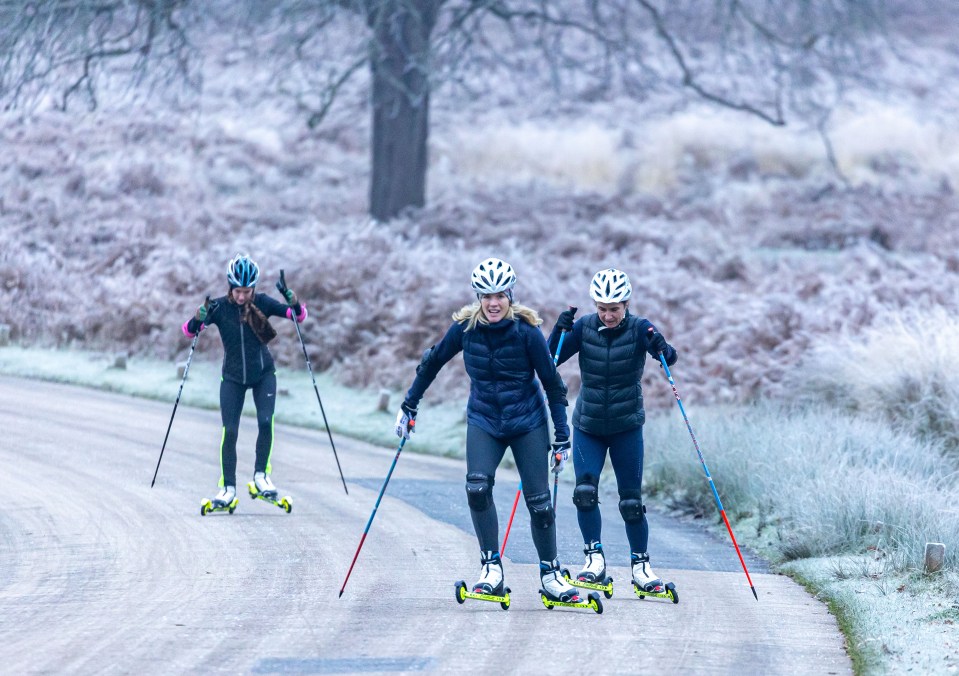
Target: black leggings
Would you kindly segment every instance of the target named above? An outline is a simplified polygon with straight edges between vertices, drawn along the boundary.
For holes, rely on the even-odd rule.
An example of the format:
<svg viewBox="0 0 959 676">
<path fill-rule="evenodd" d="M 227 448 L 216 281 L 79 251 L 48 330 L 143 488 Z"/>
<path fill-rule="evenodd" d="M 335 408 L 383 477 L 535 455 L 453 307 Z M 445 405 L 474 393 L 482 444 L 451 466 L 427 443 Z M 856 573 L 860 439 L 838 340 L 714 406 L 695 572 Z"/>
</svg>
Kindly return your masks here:
<svg viewBox="0 0 959 676">
<path fill-rule="evenodd" d="M 245 385 L 226 379 L 221 379 L 220 396 L 221 416 L 223 426 L 220 451 L 221 469 L 220 485 L 236 486 L 237 444 L 239 423 L 247 389 L 252 389 L 257 414 L 258 430 L 254 471 L 262 471 L 267 473 L 271 471 L 270 460 L 273 448 L 273 423 L 277 385 L 275 373 L 270 372 L 264 375 L 260 381 L 251 385 Z"/>
<path fill-rule="evenodd" d="M 548 451 L 548 430 L 545 424 L 527 433 L 507 438 L 494 437 L 477 426 L 470 424 L 467 430 L 467 490 L 473 524 L 482 551 L 499 551 L 497 513 L 492 498 L 492 487 L 496 470 L 504 456 L 507 447 L 511 448 L 521 479 L 525 501 L 530 512 L 532 538 L 540 560 L 553 561 L 557 554 L 554 518 L 549 490 Z"/>
</svg>

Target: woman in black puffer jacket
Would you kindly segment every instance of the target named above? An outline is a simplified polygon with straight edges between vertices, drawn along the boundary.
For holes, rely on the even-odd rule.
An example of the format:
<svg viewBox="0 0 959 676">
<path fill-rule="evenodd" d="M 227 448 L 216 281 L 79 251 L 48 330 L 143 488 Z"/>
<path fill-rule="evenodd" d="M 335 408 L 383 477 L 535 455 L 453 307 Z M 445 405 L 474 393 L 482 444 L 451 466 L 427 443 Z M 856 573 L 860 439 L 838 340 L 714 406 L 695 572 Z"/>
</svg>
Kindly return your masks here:
<svg viewBox="0 0 959 676">
<path fill-rule="evenodd" d="M 664 583 L 652 573 L 647 552 L 649 530 L 642 498 L 642 480 L 644 455 L 643 428 L 645 421 L 641 380 L 647 355 L 658 361 L 661 352 L 670 366 L 676 362 L 677 354 L 649 320 L 629 314 L 631 287 L 627 274 L 615 269 L 597 272 L 590 285 L 590 293 L 598 311 L 574 322 L 574 308 L 562 312 L 549 338 L 550 349 L 555 349 L 563 332 L 568 332 L 558 358 L 559 365 L 578 353 L 582 384 L 571 423 L 575 429 L 573 451 L 576 482 L 573 499 L 585 545 L 586 562 L 576 581 L 607 585 L 606 564 L 601 542 L 601 517 L 598 505 L 598 484 L 608 451 L 617 480 L 620 512 L 624 520 L 631 553 L 633 581 L 639 591 L 665 593 Z"/>
</svg>

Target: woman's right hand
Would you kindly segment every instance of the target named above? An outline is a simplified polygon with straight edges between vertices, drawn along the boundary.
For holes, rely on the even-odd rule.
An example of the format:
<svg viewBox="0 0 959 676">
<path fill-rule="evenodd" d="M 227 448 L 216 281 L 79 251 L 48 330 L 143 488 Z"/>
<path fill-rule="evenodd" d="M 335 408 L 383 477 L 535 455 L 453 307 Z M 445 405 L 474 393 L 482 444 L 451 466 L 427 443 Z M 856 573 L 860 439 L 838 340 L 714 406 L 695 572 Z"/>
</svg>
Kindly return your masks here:
<svg viewBox="0 0 959 676">
<path fill-rule="evenodd" d="M 410 406 L 404 401 L 397 416 L 395 424 L 395 432 L 397 437 L 409 440 L 411 435 L 414 431 L 417 409 Z"/>
<path fill-rule="evenodd" d="M 204 304 L 198 307 L 195 314 L 195 319 L 200 322 L 204 322 L 208 315 L 208 306 L 205 302 Z"/>
</svg>

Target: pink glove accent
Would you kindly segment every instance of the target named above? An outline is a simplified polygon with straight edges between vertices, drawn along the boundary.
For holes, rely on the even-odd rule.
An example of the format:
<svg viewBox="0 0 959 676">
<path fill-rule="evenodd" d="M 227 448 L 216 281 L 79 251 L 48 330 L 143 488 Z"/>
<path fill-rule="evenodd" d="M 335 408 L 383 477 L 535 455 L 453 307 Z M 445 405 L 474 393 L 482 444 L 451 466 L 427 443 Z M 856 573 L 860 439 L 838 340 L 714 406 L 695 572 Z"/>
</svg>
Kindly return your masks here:
<svg viewBox="0 0 959 676">
<path fill-rule="evenodd" d="M 191 320 L 188 320 L 183 324 L 182 329 L 183 333 L 188 337 L 193 338 L 196 334 L 190 332 L 188 328 L 189 322 Z M 205 327 L 205 325 L 201 323 L 197 333 L 201 332 Z"/>
<path fill-rule="evenodd" d="M 296 318 L 297 323 L 302 323 L 307 316 L 307 309 L 305 303 L 300 303 L 300 312 Z M 287 318 L 293 318 L 293 309 L 290 307 L 288 307 L 286 313 Z"/>
</svg>

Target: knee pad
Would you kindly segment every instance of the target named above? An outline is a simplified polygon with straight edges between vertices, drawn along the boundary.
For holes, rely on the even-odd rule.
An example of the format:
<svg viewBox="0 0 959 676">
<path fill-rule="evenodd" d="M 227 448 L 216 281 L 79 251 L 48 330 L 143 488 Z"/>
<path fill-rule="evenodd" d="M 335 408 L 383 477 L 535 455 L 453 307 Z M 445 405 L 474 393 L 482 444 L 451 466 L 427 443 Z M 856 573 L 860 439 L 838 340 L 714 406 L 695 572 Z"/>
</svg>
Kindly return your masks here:
<svg viewBox="0 0 959 676">
<path fill-rule="evenodd" d="M 544 493 L 534 495 L 526 499 L 527 506 L 530 512 L 532 527 L 538 529 L 547 529 L 553 525 L 554 521 L 554 514 L 551 503 L 549 491 Z"/>
<path fill-rule="evenodd" d="M 620 494 L 619 509 L 623 518 L 626 523 L 637 523 L 642 521 L 646 512 L 645 505 L 642 504 L 640 491 L 628 491 Z"/>
<path fill-rule="evenodd" d="M 492 496 L 491 492 L 494 484 L 494 477 L 480 473 L 467 473 L 466 490 L 470 509 L 477 511 L 484 511 L 492 505 Z"/>
<path fill-rule="evenodd" d="M 579 511 L 591 511 L 598 503 L 598 478 L 588 474 L 578 481 L 573 493 L 573 502 Z"/>
</svg>

